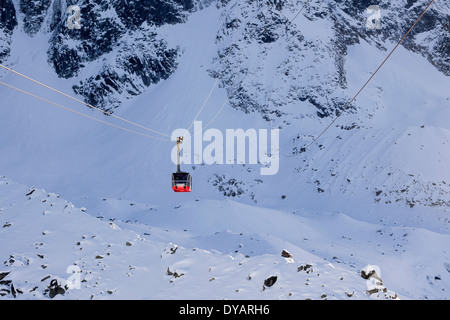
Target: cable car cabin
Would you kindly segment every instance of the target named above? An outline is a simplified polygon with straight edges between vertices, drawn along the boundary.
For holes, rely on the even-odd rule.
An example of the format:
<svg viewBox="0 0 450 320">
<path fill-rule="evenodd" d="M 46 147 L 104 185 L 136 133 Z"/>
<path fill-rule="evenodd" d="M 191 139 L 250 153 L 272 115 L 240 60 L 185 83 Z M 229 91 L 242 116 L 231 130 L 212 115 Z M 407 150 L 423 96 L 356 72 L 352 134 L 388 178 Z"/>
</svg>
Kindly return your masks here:
<svg viewBox="0 0 450 320">
<path fill-rule="evenodd" d="M 177 142 L 177 172 L 172 174 L 172 189 L 176 192 L 191 192 L 192 190 L 192 179 L 191 175 L 187 172 L 182 172 L 181 170 L 180 159 L 180 146 L 183 141 L 183 137 L 178 137 Z"/>
<path fill-rule="evenodd" d="M 172 174 L 172 189 L 176 192 L 191 192 L 192 190 L 192 178 L 190 174 L 186 172 L 177 172 Z"/>
</svg>

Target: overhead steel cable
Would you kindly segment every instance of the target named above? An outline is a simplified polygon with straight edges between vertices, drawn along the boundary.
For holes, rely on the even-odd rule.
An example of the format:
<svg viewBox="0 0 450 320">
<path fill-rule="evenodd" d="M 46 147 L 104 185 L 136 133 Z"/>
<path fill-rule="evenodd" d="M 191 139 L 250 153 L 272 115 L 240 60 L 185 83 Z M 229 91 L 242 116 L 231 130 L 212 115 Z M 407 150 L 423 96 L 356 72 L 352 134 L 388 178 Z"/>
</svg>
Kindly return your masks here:
<svg viewBox="0 0 450 320">
<path fill-rule="evenodd" d="M 82 113 L 72 109 L 56 103 L 38 96 L 26 91 L 10 85 L 0 81 L 0 84 L 20 92 L 28 95 L 45 102 L 66 110 L 79 115 L 99 122 L 108 125 L 125 131 L 143 136 L 154 139 L 165 141 L 169 141 L 168 139 L 164 139 L 157 137 L 152 136 L 145 134 L 132 130 L 107 122 L 96 118 Z"/>
<path fill-rule="evenodd" d="M 148 128 L 142 125 L 136 123 L 115 115 L 111 113 L 87 103 L 58 90 L 50 86 L 40 82 L 30 77 L 20 73 L 12 69 L 0 64 L 0 67 L 19 76 L 24 78 L 37 84 L 53 91 L 75 101 L 85 105 L 89 107 L 99 111 L 108 116 L 110 116 L 135 126 L 162 136 L 171 137 L 170 135 Z"/>
</svg>

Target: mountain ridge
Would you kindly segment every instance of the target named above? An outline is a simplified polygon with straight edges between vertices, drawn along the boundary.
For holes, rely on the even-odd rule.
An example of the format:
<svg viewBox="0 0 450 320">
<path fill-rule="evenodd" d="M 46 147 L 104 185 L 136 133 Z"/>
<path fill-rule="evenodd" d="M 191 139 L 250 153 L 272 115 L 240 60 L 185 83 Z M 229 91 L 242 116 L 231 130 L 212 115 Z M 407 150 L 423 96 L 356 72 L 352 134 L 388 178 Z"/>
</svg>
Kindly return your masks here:
<svg viewBox="0 0 450 320">
<path fill-rule="evenodd" d="M 101 0 L 83 6 L 87 1 L 45 1 L 47 13 L 26 21 L 18 0 L 4 0 L 0 12 L 0 61 L 14 70 L 128 120 L 169 135 L 176 129 L 187 129 L 194 119 L 223 134 L 228 129 L 280 129 L 279 172 L 275 175 L 261 176 L 261 164 L 181 164 L 193 177 L 193 193 L 183 195 L 175 194 L 170 187 L 170 178 L 175 166 L 170 157 L 175 142 L 150 139 L 92 121 L 2 86 L 0 90 L 0 172 L 8 177 L 1 180 L 0 237 L 9 241 L 1 250 L 2 272 L 10 272 L 3 279 L 26 293 L 22 298 L 47 298 L 53 277 L 60 282 L 68 278 L 67 267 L 83 263 L 84 290 L 70 292 L 53 298 L 146 298 L 210 298 L 213 291 L 216 298 L 324 299 L 358 299 L 375 298 L 367 293 L 367 281 L 359 274 L 368 265 L 380 267 L 384 286 L 402 299 L 447 299 L 448 293 L 449 262 L 445 246 L 449 232 L 450 174 L 447 166 L 450 152 L 448 52 L 446 48 L 448 4 L 437 1 L 406 43 L 400 46 L 348 110 L 316 141 L 317 136 L 331 123 L 347 101 L 373 73 L 425 5 L 417 1 L 381 2 L 381 30 L 366 30 L 366 2 L 344 1 L 331 2 L 311 1 L 291 23 L 304 1 L 232 1 L 167 2 L 181 22 L 160 24 L 144 21 L 131 28 L 111 5 Z M 135 130 L 140 130 L 1 69 L 1 81 L 103 121 Z M 85 30 L 86 39 L 75 36 L 76 30 L 59 31 L 68 17 L 64 7 L 78 3 L 86 16 L 94 15 L 92 30 Z M 138 285 L 147 275 L 162 292 Z M 65 243 L 64 262 L 57 263 L 58 242 Z M 264 280 L 271 276 L 278 276 L 275 286 L 263 290 Z M 284 248 L 291 253 L 295 264 L 280 255 Z M 312 265 L 318 279 L 304 271 L 306 264 Z M 94 37 L 91 33 L 98 29 L 112 37 Z M 130 278 L 129 287 L 113 284 Z M 342 286 L 338 272 L 351 281 Z M 203 147 L 213 143 L 202 133 Z M 48 209 L 49 197 L 59 205 Z M 31 235 L 27 238 L 10 236 L 18 233 Z M 76 224 L 78 213 L 85 224 Z M 113 240 L 118 227 L 121 239 Z M 34 216 L 40 224 L 33 228 Z M 62 71 L 55 71 L 55 61 Z M 188 288 L 205 288 L 194 292 Z M 88 240 L 99 229 L 104 230 Z M 128 278 L 127 273 L 140 275 Z"/>
</svg>

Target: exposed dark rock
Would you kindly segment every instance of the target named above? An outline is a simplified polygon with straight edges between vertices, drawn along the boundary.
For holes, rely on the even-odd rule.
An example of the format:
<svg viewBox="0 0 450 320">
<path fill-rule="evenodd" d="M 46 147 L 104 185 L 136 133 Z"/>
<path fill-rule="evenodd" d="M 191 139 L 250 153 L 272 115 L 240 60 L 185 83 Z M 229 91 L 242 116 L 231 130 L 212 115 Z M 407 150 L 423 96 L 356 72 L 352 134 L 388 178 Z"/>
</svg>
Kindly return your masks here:
<svg viewBox="0 0 450 320">
<path fill-rule="evenodd" d="M 10 53 L 11 49 L 10 50 L 11 42 L 11 36 L 14 29 L 18 24 L 16 16 L 16 13 L 13 2 L 10 0 L 4 0 L 0 2 L 0 63 L 3 63 L 8 57 Z"/>
<path fill-rule="evenodd" d="M 190 10 L 194 7 L 193 0 L 171 0 L 165 1 L 143 0 L 120 0 L 114 2 L 114 7 L 123 24 L 128 28 L 131 29 L 138 27 L 143 23 L 146 22 L 151 25 L 160 26 L 164 24 L 176 24 L 185 21 L 186 17 L 186 11 Z"/>
<path fill-rule="evenodd" d="M 4 0 L 0 1 L 0 29 L 5 30 L 9 32 L 12 32 L 17 25 L 18 24 L 16 16 L 16 13 L 13 2 L 10 0 Z"/>
<path fill-rule="evenodd" d="M 97 74 L 87 76 L 73 87 L 75 92 L 85 97 L 85 101 L 91 105 L 112 112 L 125 99 L 141 93 L 149 86 L 169 77 L 177 69 L 178 48 L 168 48 L 164 40 L 157 38 L 157 34 L 150 26 L 160 26 L 164 24 L 184 22 L 189 11 L 194 8 L 194 3 L 190 1 L 173 0 L 167 1 L 158 0 L 134 1 L 118 1 L 112 2 L 104 0 L 84 1 L 76 3 L 80 8 L 81 16 L 81 29 L 69 28 L 66 24 L 68 16 L 60 0 L 56 0 L 52 8 L 52 18 L 48 25 L 52 35 L 48 52 L 48 61 L 54 68 L 59 77 L 70 78 L 77 76 L 86 65 L 110 54 L 113 50 L 117 50 L 116 59 L 107 59 L 108 63 L 104 63 Z"/>
<path fill-rule="evenodd" d="M 369 270 L 363 269 L 361 272 L 361 276 L 362 278 L 367 280 L 368 279 L 373 276 L 378 279 L 379 279 L 378 275 L 377 275 L 375 270 L 373 269 L 367 269 Z"/>
<path fill-rule="evenodd" d="M 10 272 L 11 271 L 7 272 L 0 272 L 0 281 L 4 279 Z"/>
<path fill-rule="evenodd" d="M 264 285 L 268 287 L 269 287 L 273 286 L 276 282 L 277 280 L 277 276 L 272 276 L 264 280 Z"/>
<path fill-rule="evenodd" d="M 84 96 L 87 103 L 91 105 L 102 109 L 111 112 L 120 105 L 121 99 L 137 95 L 143 92 L 149 86 L 167 78 L 175 71 L 177 67 L 178 49 L 167 48 L 166 42 L 161 39 L 157 39 L 157 34 L 144 27 L 135 31 L 131 40 L 120 43 L 118 53 L 114 61 L 104 65 L 97 75 L 88 78 L 73 86 L 73 88 L 76 93 Z"/>
<path fill-rule="evenodd" d="M 24 14 L 24 19 L 23 21 L 24 25 L 24 29 L 27 34 L 32 35 L 36 34 L 41 28 L 48 11 L 49 7 L 51 3 L 51 0 L 43 0 L 39 1 L 31 0 L 20 0 L 20 12 Z"/>
<path fill-rule="evenodd" d="M 225 176 L 226 175 L 222 175 L 214 174 L 214 178 L 212 179 L 211 180 L 213 186 L 216 186 L 219 192 L 223 193 L 224 196 L 231 197 L 237 197 L 242 195 L 245 194 L 247 189 L 244 182 L 239 180 L 239 181 L 233 178 L 231 178 L 227 180 Z"/>
<path fill-rule="evenodd" d="M 281 254 L 282 257 L 288 258 L 292 258 L 292 256 L 287 250 L 283 250 Z"/>
<path fill-rule="evenodd" d="M 59 294 L 64 295 L 66 290 L 60 285 L 56 279 L 52 279 L 49 286 L 48 285 L 50 299 L 51 298 L 55 298 L 54 297 Z"/>
<path fill-rule="evenodd" d="M 313 270 L 312 265 L 308 264 L 304 264 L 306 265 L 300 265 L 297 269 L 298 272 L 303 271 L 305 271 L 307 273 L 313 272 Z"/>
<path fill-rule="evenodd" d="M 54 31 L 50 40 L 50 47 L 48 51 L 49 63 L 52 64 L 59 77 L 66 78 L 70 78 L 78 74 L 79 70 L 84 67 L 84 63 L 92 61 L 111 51 L 117 43 L 120 38 L 126 31 L 114 17 L 110 16 L 103 16 L 101 12 L 111 9 L 111 4 L 103 0 L 97 0 L 93 1 L 85 0 L 79 4 L 81 15 L 81 29 L 68 28 L 66 24 L 68 18 L 65 7 L 54 5 L 54 10 L 60 10 L 53 12 L 53 18 L 51 25 Z"/>
</svg>

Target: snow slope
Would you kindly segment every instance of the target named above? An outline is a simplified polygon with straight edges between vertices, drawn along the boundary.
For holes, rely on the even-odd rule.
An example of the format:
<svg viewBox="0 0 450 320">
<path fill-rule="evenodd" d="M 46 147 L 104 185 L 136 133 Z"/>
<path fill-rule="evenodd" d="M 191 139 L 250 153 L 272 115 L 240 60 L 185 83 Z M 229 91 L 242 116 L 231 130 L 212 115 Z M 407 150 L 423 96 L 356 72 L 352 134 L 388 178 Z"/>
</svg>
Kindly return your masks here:
<svg viewBox="0 0 450 320">
<path fill-rule="evenodd" d="M 208 201 L 188 202 L 180 207 L 156 207 L 137 203 L 129 208 L 120 208 L 124 215 L 121 219 L 107 219 L 108 208 L 120 206 L 122 202 L 105 200 L 103 217 L 93 217 L 86 208 L 79 209 L 55 194 L 17 184 L 3 177 L 0 183 L 1 192 L 0 207 L 1 226 L 0 235 L 9 244 L 1 247 L 3 283 L 0 292 L 12 299 L 11 283 L 18 299 L 40 299 L 49 297 L 50 282 L 55 278 L 61 286 L 67 285 L 74 269 L 80 286 L 67 289 L 54 299 L 303 299 L 436 298 L 447 298 L 449 275 L 448 255 L 439 243 L 448 243 L 449 235 L 438 234 L 424 229 L 368 223 L 352 219 L 343 214 L 300 211 L 295 214 L 250 206 L 231 201 Z M 360 272 L 368 261 L 380 268 L 383 285 L 388 291 L 370 295 L 366 293 L 371 284 L 360 276 Z M 264 286 L 264 280 L 274 275 L 278 279 L 272 287 Z M 287 250 L 293 257 L 281 257 L 282 250 Z M 133 218 L 127 220 L 126 211 Z"/>
<path fill-rule="evenodd" d="M 0 274 L 5 273 L 3 288 L 10 292 L 1 299 L 13 298 L 10 284 L 22 291 L 16 298 L 29 299 L 47 298 L 50 281 L 55 278 L 61 283 L 69 278 L 68 267 L 78 265 L 81 271 L 81 289 L 69 289 L 57 299 L 371 299 L 397 296 L 401 299 L 448 299 L 450 287 L 449 234 L 450 172 L 448 168 L 450 131 L 449 80 L 419 54 L 400 48 L 357 100 L 357 112 L 345 114 L 307 153 L 296 152 L 328 125 L 330 119 L 305 116 L 314 110 L 306 100 L 287 104 L 289 122 L 268 122 L 258 115 L 246 114 L 227 105 L 212 126 L 224 132 L 226 128 L 263 129 L 280 126 L 280 171 L 275 176 L 260 176 L 260 165 L 200 165 L 184 166 L 194 175 L 194 193 L 177 195 L 170 188 L 170 174 L 175 168 L 169 157 L 174 143 L 145 138 L 91 121 L 4 87 L 0 87 L 0 174 L 5 175 L 0 182 L 0 239 L 7 244 L 0 249 Z M 165 25 L 157 32 L 173 46 L 179 45 L 182 50 L 178 69 L 170 78 L 151 87 L 141 95 L 126 101 L 114 114 L 168 134 L 178 128 L 187 128 L 213 87 L 212 94 L 199 119 L 208 123 L 227 99 L 227 92 L 210 77 L 210 70 L 218 70 L 216 36 L 226 19 L 214 5 L 191 15 L 186 24 Z M 69 94 L 75 81 L 57 78 L 47 61 L 48 34 L 38 32 L 33 38 L 25 34 L 20 26 L 14 30 L 8 66 Z M 386 52 L 364 41 L 349 48 L 345 64 L 348 83 L 347 96 L 354 94 L 385 57 Z M 122 124 L 1 69 L 1 80 L 78 111 L 118 125 Z M 359 273 L 366 265 L 378 266 L 387 294 L 367 295 L 368 283 Z M 244 190 L 243 196 L 225 197 L 219 187 Z M 263 288 L 264 278 L 278 276 L 275 286 Z M 294 256 L 287 259 L 281 256 L 283 248 Z M 307 264 L 312 265 L 312 272 L 297 269 Z M 277 68 L 268 58 L 266 70 Z M 280 56 L 278 47 L 271 56 Z"/>
</svg>

